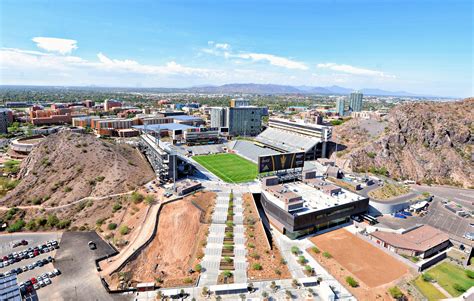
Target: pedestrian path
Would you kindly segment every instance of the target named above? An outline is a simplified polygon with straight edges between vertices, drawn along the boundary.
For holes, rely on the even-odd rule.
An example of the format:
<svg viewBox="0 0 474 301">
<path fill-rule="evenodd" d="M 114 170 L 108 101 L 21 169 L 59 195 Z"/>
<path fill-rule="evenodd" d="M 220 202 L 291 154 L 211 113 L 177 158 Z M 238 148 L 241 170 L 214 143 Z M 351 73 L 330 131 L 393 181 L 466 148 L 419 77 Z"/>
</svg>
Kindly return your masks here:
<svg viewBox="0 0 474 301">
<path fill-rule="evenodd" d="M 245 230 L 243 222 L 243 208 L 242 193 L 234 193 L 234 246 L 234 283 L 247 283 L 247 269 L 246 250 L 245 246 L 246 240 L 244 234 Z"/>
</svg>

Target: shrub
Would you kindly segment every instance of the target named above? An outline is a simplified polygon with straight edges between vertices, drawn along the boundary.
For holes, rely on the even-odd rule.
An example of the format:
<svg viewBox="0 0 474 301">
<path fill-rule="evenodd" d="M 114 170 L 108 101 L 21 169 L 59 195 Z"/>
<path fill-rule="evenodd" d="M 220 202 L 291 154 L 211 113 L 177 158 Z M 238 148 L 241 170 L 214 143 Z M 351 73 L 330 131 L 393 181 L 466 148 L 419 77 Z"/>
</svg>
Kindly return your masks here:
<svg viewBox="0 0 474 301">
<path fill-rule="evenodd" d="M 143 201 L 144 200 L 144 196 L 141 194 L 137 192 L 133 192 L 130 197 L 132 202 L 135 204 L 137 204 Z"/>
<path fill-rule="evenodd" d="M 38 197 L 37 197 L 33 199 L 32 202 L 33 205 L 40 205 L 42 203 L 42 199 Z"/>
<path fill-rule="evenodd" d="M 30 220 L 25 226 L 27 230 L 33 231 L 37 230 L 38 226 L 39 225 L 37 225 L 35 220 Z"/>
<path fill-rule="evenodd" d="M 466 291 L 466 288 L 461 285 L 457 283 L 454 283 L 453 288 L 459 292 L 463 293 L 464 292 Z"/>
<path fill-rule="evenodd" d="M 376 154 L 373 152 L 368 152 L 367 155 L 368 157 L 373 159 L 374 157 L 375 159 Z"/>
<path fill-rule="evenodd" d="M 230 263 L 234 260 L 232 258 L 228 256 L 224 256 L 223 258 L 226 263 Z"/>
<path fill-rule="evenodd" d="M 311 266 L 307 265 L 304 267 L 304 270 L 308 273 L 312 273 L 313 269 Z"/>
<path fill-rule="evenodd" d="M 404 295 L 402 291 L 396 286 L 389 288 L 389 292 L 391 296 L 395 299 L 401 299 Z"/>
<path fill-rule="evenodd" d="M 69 220 L 62 220 L 58 223 L 57 228 L 60 229 L 64 229 L 69 228 L 69 227 L 71 223 L 71 221 Z"/>
<path fill-rule="evenodd" d="M 110 225 L 109 223 L 107 227 L 108 229 L 109 230 L 115 230 L 117 228 L 117 224 L 115 223 L 110 223 Z"/>
<path fill-rule="evenodd" d="M 320 252 L 320 250 L 315 246 L 314 245 L 311 249 L 315 254 L 319 254 Z"/>
<path fill-rule="evenodd" d="M 353 277 L 349 276 L 347 277 L 345 278 L 347 279 L 345 279 L 348 284 L 352 287 L 354 288 L 359 286 L 359 284 Z"/>
<path fill-rule="evenodd" d="M 258 263 L 254 263 L 252 266 L 253 270 L 262 270 L 262 265 Z"/>
<path fill-rule="evenodd" d="M 254 252 L 250 254 L 250 257 L 254 259 L 259 259 L 260 257 L 260 255 L 258 253 Z"/>
<path fill-rule="evenodd" d="M 226 238 L 233 238 L 233 233 L 231 232 L 226 232 L 225 235 Z"/>
<path fill-rule="evenodd" d="M 58 217 L 55 215 L 49 215 L 47 221 L 47 225 L 52 228 L 56 226 L 57 224 L 58 226 L 59 221 Z"/>
<path fill-rule="evenodd" d="M 97 183 L 98 182 L 102 182 L 105 178 L 104 176 L 99 176 L 97 177 L 96 178 Z"/>
<path fill-rule="evenodd" d="M 303 256 L 299 256 L 298 258 L 298 262 L 301 264 L 305 264 L 307 261 L 305 257 Z"/>
<path fill-rule="evenodd" d="M 226 270 L 222 272 L 222 274 L 223 276 L 228 278 L 231 277 L 232 277 L 232 272 L 228 271 L 230 270 Z"/>
<path fill-rule="evenodd" d="M 187 277 L 182 281 L 186 284 L 189 284 L 193 282 L 191 278 Z"/>
<path fill-rule="evenodd" d="M 112 212 L 114 213 L 122 208 L 122 205 L 119 203 L 115 203 L 112 208 Z"/>
<path fill-rule="evenodd" d="M 194 270 L 198 272 L 201 272 L 202 271 L 202 267 L 201 264 L 196 264 Z"/>
<path fill-rule="evenodd" d="M 25 222 L 22 220 L 17 220 L 16 222 L 10 225 L 7 229 L 7 231 L 11 233 L 12 232 L 17 232 L 22 230 L 25 225 Z"/>
<path fill-rule="evenodd" d="M 422 275 L 422 279 L 427 282 L 429 282 L 433 281 L 433 277 L 427 273 L 423 273 Z"/>
<path fill-rule="evenodd" d="M 248 247 L 251 248 L 255 248 L 255 245 L 252 243 L 248 243 Z"/>
<path fill-rule="evenodd" d="M 296 255 L 297 254 L 301 251 L 300 250 L 297 246 L 293 246 L 292 248 L 291 246 L 291 252 Z"/>
<path fill-rule="evenodd" d="M 128 226 L 124 225 L 122 225 L 119 230 L 119 233 L 122 235 L 126 235 L 130 232 L 130 228 Z"/>
<path fill-rule="evenodd" d="M 233 250 L 234 249 L 233 245 L 228 244 L 224 244 L 224 249 L 229 250 Z"/>
<path fill-rule="evenodd" d="M 470 270 L 465 270 L 467 277 L 472 278 L 470 279 L 474 279 L 474 271 Z"/>
<path fill-rule="evenodd" d="M 64 188 L 64 192 L 67 193 L 72 191 L 72 188 L 68 186 L 67 186 L 65 187 Z"/>
<path fill-rule="evenodd" d="M 151 195 L 147 195 L 144 200 L 146 201 L 144 202 L 148 205 L 150 205 L 154 203 L 155 201 L 154 197 Z"/>
<path fill-rule="evenodd" d="M 105 223 L 106 218 L 101 218 L 97 220 L 96 221 L 96 225 L 99 226 L 103 225 L 104 221 Z"/>
<path fill-rule="evenodd" d="M 328 259 L 332 258 L 332 256 L 329 252 L 325 251 L 322 255 L 326 258 Z"/>
</svg>

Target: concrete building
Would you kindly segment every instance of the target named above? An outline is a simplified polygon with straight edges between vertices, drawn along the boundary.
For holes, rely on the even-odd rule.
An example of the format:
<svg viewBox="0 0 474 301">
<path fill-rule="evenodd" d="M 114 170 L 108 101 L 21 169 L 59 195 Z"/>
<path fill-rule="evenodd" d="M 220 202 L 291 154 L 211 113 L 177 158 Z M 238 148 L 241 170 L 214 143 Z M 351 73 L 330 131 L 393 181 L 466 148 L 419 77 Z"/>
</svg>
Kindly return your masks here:
<svg viewBox="0 0 474 301">
<path fill-rule="evenodd" d="M 349 97 L 349 110 L 352 112 L 358 112 L 362 111 L 363 99 L 363 95 L 362 93 L 358 91 L 355 91 L 351 93 Z"/>
<path fill-rule="evenodd" d="M 3 134 L 7 134 L 8 132 L 8 126 L 10 123 L 10 119 L 12 119 L 12 114 L 11 110 L 0 108 L 0 133 Z"/>
<path fill-rule="evenodd" d="M 226 116 L 227 108 L 221 107 L 214 107 L 210 108 L 210 118 L 211 122 L 210 123 L 211 127 L 219 127 L 217 128 L 223 127 L 227 127 L 227 123 Z"/>
<path fill-rule="evenodd" d="M 230 102 L 230 107 L 241 107 L 250 106 L 250 101 L 242 98 L 237 98 L 239 99 L 232 99 Z"/>
<path fill-rule="evenodd" d="M 118 108 L 122 107 L 122 103 L 116 100 L 112 99 L 106 99 L 104 102 L 104 111 L 109 112 L 107 111 L 111 111 L 114 108 Z"/>
<path fill-rule="evenodd" d="M 55 125 L 68 124 L 72 123 L 73 117 L 85 116 L 79 112 L 74 112 L 73 114 L 73 109 L 69 108 L 63 108 L 58 105 L 52 105 L 50 109 L 42 109 L 41 107 L 35 106 L 31 107 L 29 112 L 29 116 L 30 122 L 34 125 Z"/>
<path fill-rule="evenodd" d="M 399 233 L 376 231 L 371 233 L 370 238 L 377 243 L 400 255 L 413 256 L 424 258 L 430 257 L 448 248 L 451 244 L 449 240 L 449 236 L 445 233 L 428 225 L 420 225 Z"/>
<path fill-rule="evenodd" d="M 316 173 L 310 171 L 304 173 L 302 181 L 298 181 L 290 180 L 285 182 L 284 177 L 272 176 L 266 177 L 262 179 L 262 190 L 260 202 L 271 224 L 275 226 L 278 230 L 292 239 L 348 222 L 351 215 L 361 214 L 366 212 L 368 208 L 369 199 L 344 189 L 334 184 L 316 176 Z"/>
<path fill-rule="evenodd" d="M 264 109 L 259 107 L 253 106 L 241 106 L 239 107 L 231 107 L 227 109 L 227 123 L 229 130 L 229 134 L 233 136 L 256 136 L 261 132 L 262 128 L 262 118 L 264 115 Z"/>
<path fill-rule="evenodd" d="M 336 111 L 339 116 L 344 116 L 345 108 L 345 99 L 343 98 L 338 98 L 336 101 Z"/>
</svg>

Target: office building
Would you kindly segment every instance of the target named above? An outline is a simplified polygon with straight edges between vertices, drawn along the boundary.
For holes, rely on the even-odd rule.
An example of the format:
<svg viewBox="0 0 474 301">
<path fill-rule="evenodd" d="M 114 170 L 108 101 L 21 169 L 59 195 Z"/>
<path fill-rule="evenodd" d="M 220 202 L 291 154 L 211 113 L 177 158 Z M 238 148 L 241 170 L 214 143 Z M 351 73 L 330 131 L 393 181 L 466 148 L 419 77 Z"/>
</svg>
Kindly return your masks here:
<svg viewBox="0 0 474 301">
<path fill-rule="evenodd" d="M 227 127 L 226 115 L 227 109 L 228 108 L 220 107 L 212 107 L 210 110 L 210 121 L 211 127 L 216 127 L 220 128 L 223 127 Z"/>
<path fill-rule="evenodd" d="M 230 107 L 243 107 L 250 106 L 250 101 L 242 98 L 237 98 L 239 99 L 232 99 L 230 102 Z"/>
<path fill-rule="evenodd" d="M 0 133 L 3 134 L 7 134 L 8 130 L 8 126 L 10 122 L 10 117 L 12 120 L 12 113 L 10 110 L 1 108 L 0 111 Z"/>
<path fill-rule="evenodd" d="M 267 112 L 266 108 L 264 108 L 253 106 L 239 106 L 237 107 L 213 107 L 210 112 L 211 122 L 211 127 L 215 127 L 219 128 L 224 127 L 228 128 L 229 135 L 236 136 L 257 136 L 261 131 L 261 124 L 262 118 Z"/>
<path fill-rule="evenodd" d="M 341 97 L 336 100 L 336 113 L 340 116 L 344 116 L 345 106 L 345 102 L 344 98 Z"/>
<path fill-rule="evenodd" d="M 354 91 L 356 92 L 352 92 L 349 97 L 349 110 L 352 112 L 359 112 L 362 110 L 363 98 L 363 94 L 360 92 L 358 91 Z"/>
<path fill-rule="evenodd" d="M 106 99 L 104 102 L 104 111 L 109 112 L 107 111 L 111 111 L 114 108 L 118 108 L 122 107 L 122 103 L 116 100 L 110 99 Z"/>
<path fill-rule="evenodd" d="M 283 177 L 273 176 L 266 177 L 262 179 L 262 190 L 260 202 L 271 224 L 282 233 L 293 239 L 315 232 L 348 222 L 350 220 L 350 216 L 365 213 L 368 209 L 369 199 L 349 191 L 338 186 L 319 177 L 316 177 L 315 171 L 309 171 L 304 173 L 302 181 L 294 181 L 296 180 L 285 181 Z"/>
</svg>

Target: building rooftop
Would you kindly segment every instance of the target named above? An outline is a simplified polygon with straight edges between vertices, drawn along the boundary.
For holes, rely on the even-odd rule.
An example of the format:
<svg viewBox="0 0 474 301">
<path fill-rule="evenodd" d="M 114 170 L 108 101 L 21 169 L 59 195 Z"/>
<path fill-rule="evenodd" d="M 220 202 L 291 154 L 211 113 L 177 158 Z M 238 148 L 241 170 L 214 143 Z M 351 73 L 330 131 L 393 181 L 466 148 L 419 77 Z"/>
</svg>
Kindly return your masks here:
<svg viewBox="0 0 474 301">
<path fill-rule="evenodd" d="M 202 118 L 194 116 L 186 115 L 176 115 L 178 116 L 173 116 L 172 118 L 177 120 L 186 121 L 202 120 Z"/>
<path fill-rule="evenodd" d="M 166 123 L 164 124 L 156 124 L 144 126 L 145 125 L 131 126 L 134 128 L 141 130 L 145 129 L 145 128 L 150 131 L 172 130 L 184 130 L 194 128 L 198 128 L 196 127 L 183 124 L 171 123 Z"/>
<path fill-rule="evenodd" d="M 283 130 L 278 129 L 269 127 L 255 138 L 258 142 L 289 152 L 307 151 L 313 147 L 313 146 L 322 141 L 321 139 L 302 135 Z"/>
<path fill-rule="evenodd" d="M 296 182 L 267 186 L 263 192 L 267 197 L 267 199 L 283 209 L 285 208 L 285 199 L 301 197 L 303 201 L 303 207 L 291 212 L 294 214 L 299 215 L 305 214 L 357 201 L 363 198 L 362 196 L 341 188 L 328 181 L 325 181 L 320 178 L 315 178 L 305 183 L 300 181 Z"/>
<path fill-rule="evenodd" d="M 19 301 L 23 300 L 22 299 L 17 281 L 17 276 L 18 275 L 14 274 L 12 275 L 0 277 L 0 300 Z"/>
<path fill-rule="evenodd" d="M 445 233 L 439 230 L 428 225 L 422 225 L 422 226 L 409 230 L 401 234 L 388 232 L 378 231 L 371 233 L 372 236 L 385 242 L 395 247 L 405 249 L 414 250 L 422 252 L 426 251 L 448 240 L 449 240 L 449 236 Z"/>
</svg>

